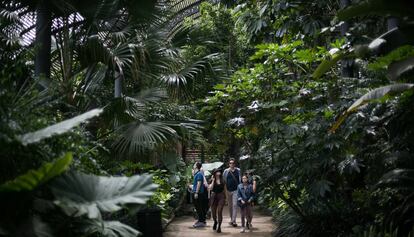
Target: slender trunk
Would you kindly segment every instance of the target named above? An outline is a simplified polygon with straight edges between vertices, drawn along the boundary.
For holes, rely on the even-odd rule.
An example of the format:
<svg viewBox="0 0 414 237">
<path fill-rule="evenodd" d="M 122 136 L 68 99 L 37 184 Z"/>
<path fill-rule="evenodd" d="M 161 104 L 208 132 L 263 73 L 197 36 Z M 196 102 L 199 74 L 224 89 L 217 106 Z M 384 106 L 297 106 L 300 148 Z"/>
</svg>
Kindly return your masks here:
<svg viewBox="0 0 414 237">
<path fill-rule="evenodd" d="M 240 151 L 240 141 L 234 136 L 233 135 L 232 140 L 229 149 L 229 153 L 231 157 L 237 159 L 235 160 L 239 161 Z"/>
<path fill-rule="evenodd" d="M 37 48 L 35 60 L 35 77 L 43 76 L 46 78 L 50 78 L 51 58 L 51 33 L 52 17 L 50 9 L 45 1 L 40 1 L 37 6 L 36 13 L 37 17 L 36 18 L 36 39 L 35 43 Z"/>
<path fill-rule="evenodd" d="M 341 76 L 344 77 L 351 77 L 355 74 L 353 73 L 354 69 L 354 60 L 348 59 L 345 59 L 341 60 Z M 346 21 L 340 26 L 341 36 L 345 37 L 349 29 L 349 22 Z M 350 0 L 341 0 L 340 3 L 341 10 L 342 9 L 348 7 L 350 4 Z"/>
<path fill-rule="evenodd" d="M 185 163 L 187 160 L 187 155 L 186 148 L 187 148 L 183 140 L 181 143 L 181 154 L 182 158 L 184 161 Z"/>
<path fill-rule="evenodd" d="M 116 71 L 115 74 L 115 86 L 114 90 L 115 98 L 120 98 L 122 95 L 122 75 L 121 73 Z"/>
<path fill-rule="evenodd" d="M 341 34 L 341 36 L 345 36 L 347 32 L 349 29 L 349 22 L 345 21 L 341 26 L 340 28 Z M 340 8 L 343 9 L 349 6 L 350 4 L 350 0 L 341 0 L 340 3 Z"/>
<path fill-rule="evenodd" d="M 200 159 L 201 163 L 205 163 L 205 153 L 204 146 L 201 146 L 201 155 Z"/>
</svg>

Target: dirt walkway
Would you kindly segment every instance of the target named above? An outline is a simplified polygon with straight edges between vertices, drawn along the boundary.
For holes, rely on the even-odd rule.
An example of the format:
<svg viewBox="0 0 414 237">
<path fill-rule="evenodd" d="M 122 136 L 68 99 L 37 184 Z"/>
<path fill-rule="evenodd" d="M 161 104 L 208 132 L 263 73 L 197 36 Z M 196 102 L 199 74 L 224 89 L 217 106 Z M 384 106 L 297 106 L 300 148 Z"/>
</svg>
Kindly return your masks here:
<svg viewBox="0 0 414 237">
<path fill-rule="evenodd" d="M 169 224 L 166 231 L 163 236 L 166 237 L 206 237 L 229 236 L 260 237 L 271 237 L 271 233 L 274 228 L 274 225 L 271 219 L 271 216 L 265 215 L 255 208 L 253 212 L 253 227 L 251 231 L 246 231 L 246 233 L 240 233 L 240 212 L 238 212 L 238 217 L 237 222 L 239 225 L 239 227 L 233 227 L 228 224 L 229 221 L 228 208 L 229 207 L 225 206 L 223 211 L 224 213 L 223 217 L 224 219 L 222 227 L 222 233 L 219 234 L 212 230 L 213 220 L 208 218 L 207 222 L 207 226 L 203 228 L 198 228 L 196 229 L 191 226 L 195 223 L 195 219 L 191 216 L 184 216 L 175 218 L 173 222 Z"/>
</svg>

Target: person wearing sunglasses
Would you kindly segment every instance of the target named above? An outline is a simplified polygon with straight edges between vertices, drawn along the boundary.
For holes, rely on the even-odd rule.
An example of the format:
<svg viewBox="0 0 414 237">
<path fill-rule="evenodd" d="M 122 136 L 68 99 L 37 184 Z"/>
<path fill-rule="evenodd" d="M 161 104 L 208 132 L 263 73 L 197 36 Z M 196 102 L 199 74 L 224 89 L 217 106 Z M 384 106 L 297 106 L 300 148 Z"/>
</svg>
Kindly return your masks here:
<svg viewBox="0 0 414 237">
<path fill-rule="evenodd" d="M 225 169 L 223 173 L 224 181 L 226 185 L 227 192 L 227 199 L 229 208 L 230 220 L 229 224 L 233 226 L 233 227 L 237 227 L 236 219 L 237 217 L 237 190 L 238 186 L 241 182 L 241 176 L 240 169 L 236 167 L 236 162 L 234 158 L 229 159 L 229 168 Z"/>
</svg>

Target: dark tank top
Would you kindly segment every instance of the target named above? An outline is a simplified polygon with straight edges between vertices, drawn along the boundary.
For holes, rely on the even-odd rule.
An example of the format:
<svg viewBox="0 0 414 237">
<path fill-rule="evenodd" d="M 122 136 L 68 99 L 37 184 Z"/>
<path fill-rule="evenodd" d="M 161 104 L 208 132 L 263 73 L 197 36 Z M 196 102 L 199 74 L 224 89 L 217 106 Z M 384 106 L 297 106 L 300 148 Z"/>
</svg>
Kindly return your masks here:
<svg viewBox="0 0 414 237">
<path fill-rule="evenodd" d="M 224 191 L 224 184 L 222 181 L 221 184 L 219 184 L 215 183 L 212 190 L 214 193 L 220 193 Z"/>
</svg>

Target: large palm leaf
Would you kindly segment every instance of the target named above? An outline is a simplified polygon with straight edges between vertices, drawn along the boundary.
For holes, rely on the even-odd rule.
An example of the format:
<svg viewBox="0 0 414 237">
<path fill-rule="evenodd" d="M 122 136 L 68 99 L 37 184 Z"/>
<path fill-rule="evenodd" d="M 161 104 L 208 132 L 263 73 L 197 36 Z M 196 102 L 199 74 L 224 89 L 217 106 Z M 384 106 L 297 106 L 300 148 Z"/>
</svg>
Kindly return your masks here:
<svg viewBox="0 0 414 237">
<path fill-rule="evenodd" d="M 186 96 L 190 95 L 191 88 L 190 86 L 202 81 L 197 81 L 195 80 L 204 78 L 210 73 L 216 72 L 221 69 L 217 67 L 213 67 L 214 63 L 218 61 L 220 54 L 211 54 L 201 58 L 197 61 L 193 62 L 185 62 L 178 58 L 177 62 L 170 65 L 165 74 L 161 76 L 161 80 L 168 88 L 170 93 L 175 97 Z"/>
<path fill-rule="evenodd" d="M 158 145 L 166 142 L 175 140 L 178 138 L 177 133 L 168 123 L 160 122 L 133 122 L 124 126 L 120 130 L 122 132 L 114 143 L 114 147 L 116 151 L 121 154 L 134 154 L 141 153 L 148 149 L 154 149 Z"/>
<path fill-rule="evenodd" d="M 412 214 L 414 210 L 414 169 L 395 169 L 385 174 L 377 184 L 380 187 L 385 187 L 392 188 L 400 192 L 405 193 L 403 202 L 399 205 L 393 210 L 388 218 L 394 230 L 397 229 L 397 233 L 398 231 L 401 236 L 408 236 L 407 233 L 401 232 L 404 231 L 409 232 L 412 228 L 414 221 L 413 215 Z M 409 227 L 407 228 L 400 228 L 402 227 Z"/>
<path fill-rule="evenodd" d="M 50 126 L 37 131 L 21 135 L 17 137 L 20 142 L 25 145 L 37 142 L 46 138 L 49 138 L 56 135 L 62 134 L 67 132 L 78 125 L 87 121 L 94 117 L 98 116 L 104 110 L 100 109 L 94 109 L 70 119 L 65 120 L 56 124 Z"/>
<path fill-rule="evenodd" d="M 124 125 L 140 119 L 142 120 L 145 113 L 145 107 L 149 104 L 159 101 L 166 98 L 166 94 L 165 91 L 159 88 L 150 88 L 143 90 L 134 97 L 124 96 L 120 98 L 116 98 L 111 101 L 110 104 L 105 107 L 103 118 L 108 125 L 116 128 L 122 125 Z"/>
<path fill-rule="evenodd" d="M 331 58 L 322 62 L 314 73 L 313 76 L 317 78 L 321 76 L 326 72 L 341 59 L 345 57 L 358 57 L 362 58 L 372 54 L 381 55 L 386 54 L 395 49 L 404 45 L 410 45 L 414 44 L 414 25 L 411 18 L 414 12 L 414 4 L 412 1 L 400 0 L 393 2 L 382 0 L 369 0 L 360 2 L 338 12 L 337 17 L 341 20 L 348 20 L 351 18 L 359 16 L 380 15 L 380 16 L 385 15 L 400 16 L 404 21 L 400 26 L 392 29 L 378 37 L 368 44 L 356 46 L 349 49 L 342 50 Z M 407 67 L 407 63 L 411 69 L 412 61 L 406 61 L 405 63 L 397 64 L 389 72 L 390 78 L 395 79 L 399 74 L 395 71 L 400 71 Z"/>
<path fill-rule="evenodd" d="M 47 182 L 53 178 L 61 174 L 69 168 L 69 166 L 72 162 L 72 155 L 69 153 L 63 157 L 52 162 L 42 165 L 39 169 L 35 170 L 30 170 L 24 174 L 20 176 L 15 179 L 0 185 L 0 191 L 30 191 Z"/>
<path fill-rule="evenodd" d="M 100 217 L 102 212 L 114 212 L 119 210 L 128 205 L 145 204 L 158 186 L 152 183 L 152 177 L 149 175 L 137 175 L 130 177 L 107 177 L 97 176 L 74 172 L 70 172 L 54 181 L 50 186 L 56 198 L 55 202 L 67 215 L 74 216 L 81 216 L 85 215 L 92 219 Z"/>
<path fill-rule="evenodd" d="M 98 233 L 102 236 L 107 237 L 135 237 L 139 235 L 139 232 L 131 227 L 122 223 L 118 221 L 103 221 L 96 219 L 88 219 L 90 220 L 85 220 L 80 227 L 80 232 L 83 234 L 90 235 Z"/>
<path fill-rule="evenodd" d="M 378 15 L 382 16 L 384 15 L 401 16 L 414 15 L 414 5 L 412 1 L 402 0 L 397 0 L 392 2 L 387 0 L 368 0 L 370 1 L 365 1 L 358 3 L 338 12 L 338 18 L 341 20 L 348 20 L 353 17 L 369 15 Z"/>
<path fill-rule="evenodd" d="M 394 84 L 377 88 L 367 93 L 354 102 L 338 119 L 332 127 L 330 132 L 335 132 L 339 126 L 343 123 L 348 115 L 354 112 L 360 107 L 370 102 L 381 99 L 382 98 L 387 95 L 395 95 L 403 92 L 413 88 L 414 84 L 402 83 L 397 83 L 399 84 Z"/>
<path fill-rule="evenodd" d="M 194 134 L 194 138 L 196 137 L 200 128 L 196 121 L 178 122 L 180 121 L 151 121 L 143 122 L 137 121 L 139 122 L 133 122 L 122 127 L 117 131 L 121 133 L 114 144 L 115 150 L 120 154 L 125 154 L 130 156 L 142 153 L 142 152 L 153 149 L 163 144 L 168 144 L 175 143 L 188 134 Z"/>
</svg>

